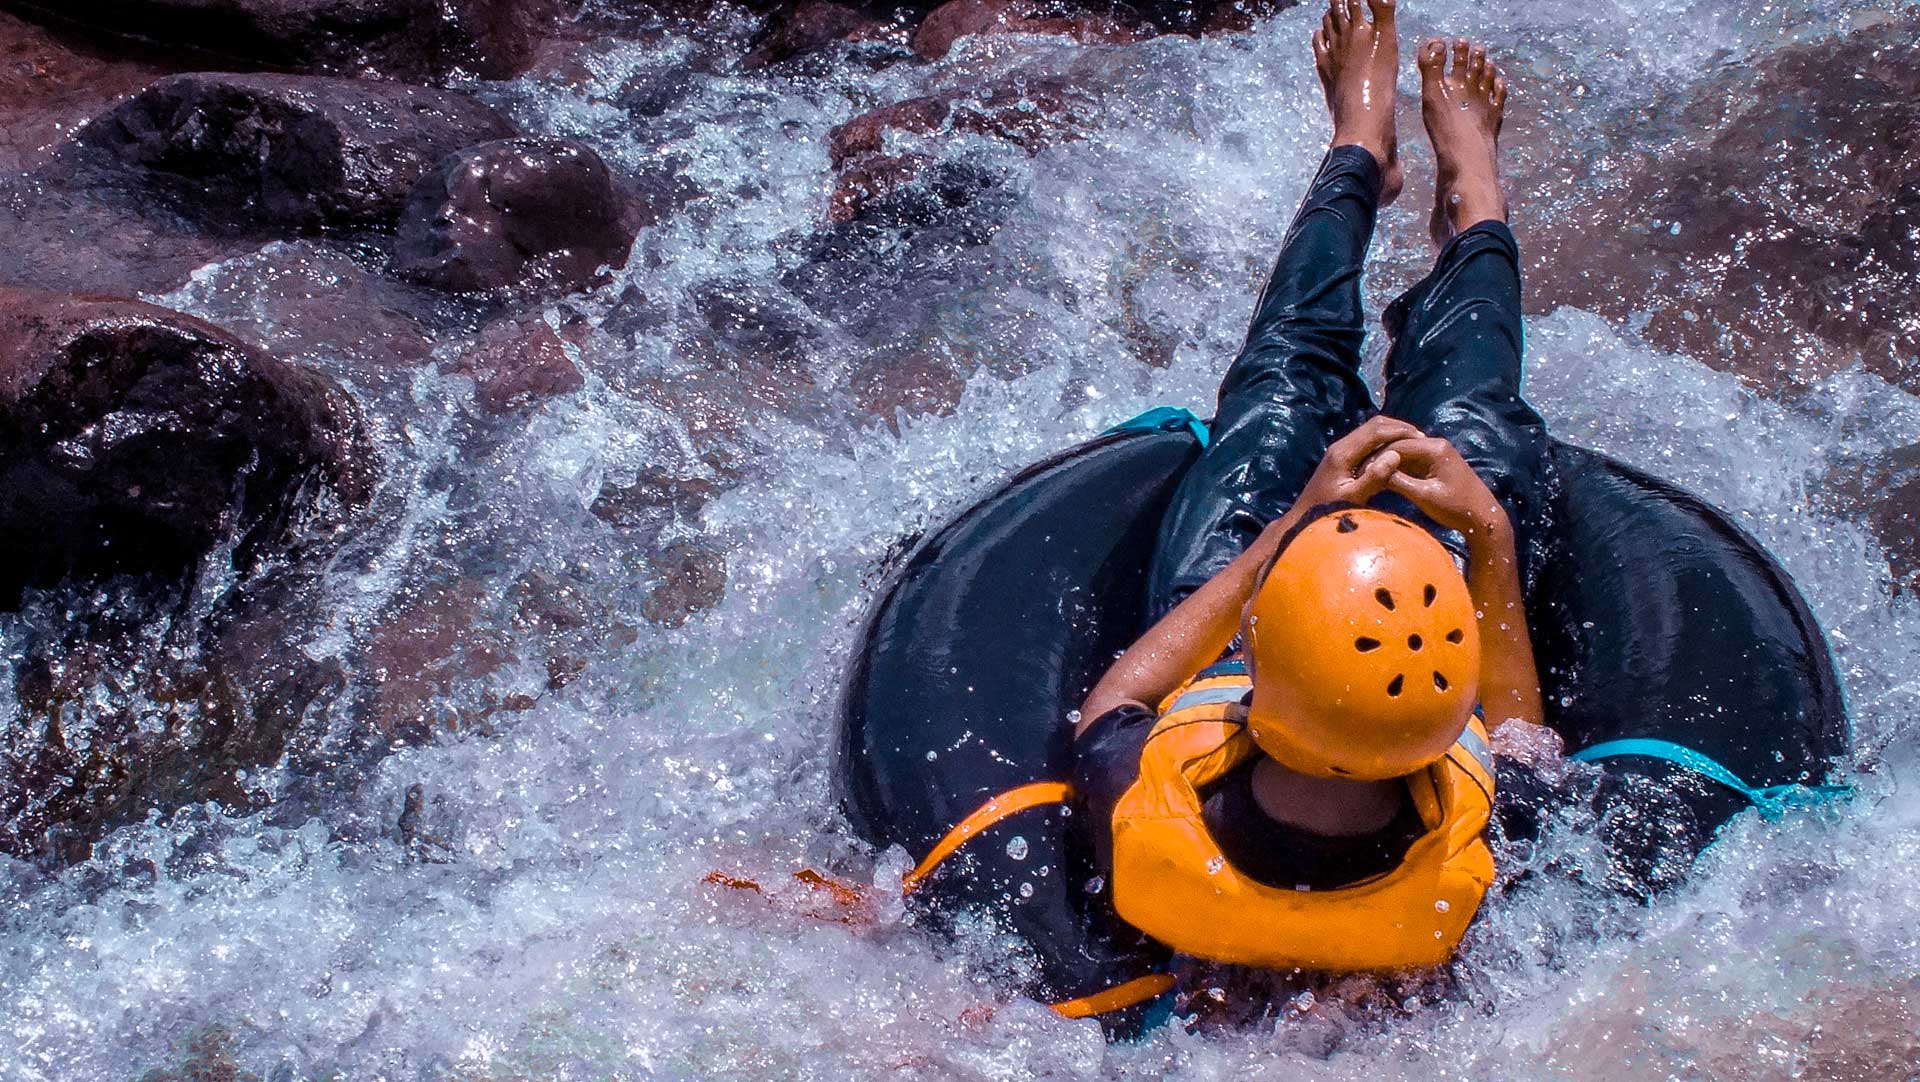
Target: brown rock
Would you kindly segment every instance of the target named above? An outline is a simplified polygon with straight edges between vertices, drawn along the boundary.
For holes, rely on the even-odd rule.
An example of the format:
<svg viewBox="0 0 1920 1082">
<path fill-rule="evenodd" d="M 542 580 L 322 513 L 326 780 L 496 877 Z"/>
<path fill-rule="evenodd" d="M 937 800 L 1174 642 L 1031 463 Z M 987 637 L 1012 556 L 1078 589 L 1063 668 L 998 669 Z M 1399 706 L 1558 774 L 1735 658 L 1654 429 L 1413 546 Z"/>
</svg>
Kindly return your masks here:
<svg viewBox="0 0 1920 1082">
<path fill-rule="evenodd" d="M 439 733 L 481 727 L 504 703 L 492 691 L 472 687 L 516 660 L 515 648 L 488 612 L 488 589 L 478 580 L 463 578 L 453 582 L 425 587 L 405 594 L 370 636 L 366 663 L 368 676 L 376 689 L 368 705 L 372 721 L 381 733 L 396 739 L 420 741 Z"/>
<path fill-rule="evenodd" d="M 828 0 L 801 0 L 791 6 L 775 11 L 757 36 L 752 49 L 741 62 L 742 70 L 755 70 L 814 52 L 840 41 L 858 40 L 875 36 L 884 30 L 882 22 L 858 8 Z"/>
<path fill-rule="evenodd" d="M 419 180 L 408 200 L 395 243 L 397 270 L 410 278 L 448 290 L 471 292 L 525 285 L 543 292 L 569 292 L 588 285 L 602 266 L 623 266 L 633 237 L 626 204 L 603 160 L 588 146 L 572 140 L 523 138 L 490 142 L 451 153 Z"/>
<path fill-rule="evenodd" d="M 544 319 L 534 316 L 498 320 L 485 326 L 472 344 L 445 367 L 449 372 L 471 378 L 475 383 L 475 400 L 487 413 L 502 414 L 513 412 L 552 397 L 572 393 L 584 387 L 584 379 L 561 340 Z"/>
<path fill-rule="evenodd" d="M 75 138 L 103 170 L 124 172 L 186 216 L 219 228 L 297 231 L 332 226 L 381 225 L 394 221 L 417 181 L 453 150 L 512 132 L 506 121 L 490 109 L 462 95 L 417 87 L 307 76 L 192 74 L 166 77 L 81 130 Z"/>
<path fill-rule="evenodd" d="M 926 354 L 897 358 L 882 358 L 856 369 L 849 384 L 856 401 L 863 411 L 884 421 L 897 432 L 899 414 L 914 416 L 950 414 L 964 392 L 965 381 L 952 365 Z"/>
<path fill-rule="evenodd" d="M 180 68 L 154 59 L 101 56 L 11 14 L 0 11 L 0 173 L 19 173 L 42 163 L 75 127 L 160 77 Z"/>
<path fill-rule="evenodd" d="M 991 85 L 971 93 L 955 91 L 903 101 L 860 115 L 829 133 L 829 156 L 839 175 L 829 205 L 830 221 L 849 222 L 875 200 L 917 179 L 936 156 L 925 152 L 885 153 L 884 146 L 889 131 L 930 137 L 948 131 L 997 137 L 1032 154 L 1057 144 L 1083 138 L 1087 131 L 1083 116 L 1092 103 L 1087 92 L 1065 79 L 1039 79 Z"/>
<path fill-rule="evenodd" d="M 1042 0 L 949 0 L 929 13 L 914 31 L 909 43 L 915 54 L 932 61 L 945 57 L 959 39 L 978 34 L 1020 33 L 1064 36 L 1085 44 L 1126 44 L 1152 36 L 1155 31 L 1136 17 L 1059 8 Z"/>
<path fill-rule="evenodd" d="M 217 542 L 238 540 L 233 562 L 244 576 L 260 559 L 297 539 L 324 488 L 351 509 L 370 497 L 374 468 L 353 402 L 327 377 L 274 360 L 206 322 L 133 300 L 0 289 L 0 601 L 10 605 L 24 586 L 49 584 L 74 573 L 86 576 L 122 572 L 180 575 Z"/>
<path fill-rule="evenodd" d="M 531 58 L 559 7 L 555 0 L 68 0 L 12 0 L 11 6 L 36 19 L 85 30 L 105 38 L 185 49 L 227 68 L 263 68 L 429 80 L 463 69 L 491 79 L 515 76 Z"/>
<path fill-rule="evenodd" d="M 1657 109 L 1679 129 L 1674 147 L 1631 163 L 1611 197 L 1593 200 L 1537 230 L 1537 271 L 1530 269 L 1531 306 L 1537 310 L 1570 303 L 1620 319 L 1645 312 L 1647 339 L 1738 373 L 1766 391 L 1787 394 L 1861 358 L 1869 370 L 1909 390 L 1920 390 L 1920 321 L 1913 320 L 1911 299 L 1920 289 L 1920 253 L 1911 240 L 1920 209 L 1920 22 L 1903 20 L 1858 31 L 1836 42 L 1789 46 Z"/>
<path fill-rule="evenodd" d="M 651 622 L 666 627 L 682 627 L 695 613 L 717 606 L 725 594 L 726 566 L 724 553 L 702 541 L 683 541 L 668 546 L 653 558 L 653 565 L 662 578 L 642 604 L 642 615 Z"/>
</svg>

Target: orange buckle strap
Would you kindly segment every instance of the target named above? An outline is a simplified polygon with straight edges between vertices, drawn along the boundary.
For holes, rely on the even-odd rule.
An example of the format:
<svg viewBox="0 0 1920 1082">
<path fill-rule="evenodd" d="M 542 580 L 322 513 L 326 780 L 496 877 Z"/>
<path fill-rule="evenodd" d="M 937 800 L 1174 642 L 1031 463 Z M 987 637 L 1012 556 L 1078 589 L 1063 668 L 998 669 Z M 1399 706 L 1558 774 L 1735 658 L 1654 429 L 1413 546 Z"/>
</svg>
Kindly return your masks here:
<svg viewBox="0 0 1920 1082">
<path fill-rule="evenodd" d="M 1137 1005 L 1160 996 L 1175 986 L 1176 980 L 1171 974 L 1155 973 L 1135 979 L 1094 994 L 1053 1004 L 1051 1008 L 1068 1019 L 1085 1018 Z"/>
<path fill-rule="evenodd" d="M 923 859 L 902 880 L 902 893 L 910 893 L 935 870 L 937 866 L 974 835 L 1019 812 L 1044 805 L 1065 803 L 1071 800 L 1073 793 L 1071 786 L 1064 782 L 1035 782 L 1012 789 L 997 795 L 971 813 L 939 840 Z"/>
</svg>

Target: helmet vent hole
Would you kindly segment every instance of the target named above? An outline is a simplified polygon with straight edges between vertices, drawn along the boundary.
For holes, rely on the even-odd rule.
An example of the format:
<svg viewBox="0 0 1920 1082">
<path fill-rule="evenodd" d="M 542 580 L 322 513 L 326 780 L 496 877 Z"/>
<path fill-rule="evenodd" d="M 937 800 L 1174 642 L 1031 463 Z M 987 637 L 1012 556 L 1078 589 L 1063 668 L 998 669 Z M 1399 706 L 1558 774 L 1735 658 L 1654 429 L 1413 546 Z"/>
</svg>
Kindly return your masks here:
<svg viewBox="0 0 1920 1082">
<path fill-rule="evenodd" d="M 1387 686 L 1387 692 L 1390 697 L 1398 697 L 1401 693 L 1403 689 L 1404 679 L 1403 674 L 1397 674 Z"/>
<path fill-rule="evenodd" d="M 1431 607 L 1437 598 L 1437 590 L 1435 586 L 1431 584 L 1427 584 L 1424 589 L 1423 596 L 1423 603 L 1425 607 Z"/>
<path fill-rule="evenodd" d="M 1435 670 L 1432 675 L 1435 687 L 1437 691 L 1442 692 L 1448 691 L 1449 683 L 1441 672 Z"/>
<path fill-rule="evenodd" d="M 1338 533 L 1349 533 L 1357 531 L 1359 527 L 1358 523 L 1349 515 L 1342 515 L 1337 521 L 1336 528 Z"/>
<path fill-rule="evenodd" d="M 1395 608 L 1395 604 L 1392 594 L 1388 589 L 1382 587 L 1375 590 L 1375 596 L 1377 601 L 1385 608 L 1391 611 Z"/>
<path fill-rule="evenodd" d="M 1464 634 L 1462 629 L 1456 628 L 1449 632 L 1445 637 L 1448 642 L 1456 645 L 1462 643 L 1464 638 Z"/>
<path fill-rule="evenodd" d="M 1351 772 L 1345 768 L 1335 765 L 1329 765 L 1329 770 L 1333 773 L 1345 776 L 1350 775 Z"/>
<path fill-rule="evenodd" d="M 1417 652 L 1423 648 L 1423 639 L 1417 634 L 1413 634 L 1408 637 L 1407 644 L 1410 650 Z"/>
<path fill-rule="evenodd" d="M 1355 647 L 1358 652 L 1365 653 L 1378 649 L 1382 645 L 1380 641 L 1376 639 L 1368 637 L 1360 637 L 1355 640 Z"/>
</svg>

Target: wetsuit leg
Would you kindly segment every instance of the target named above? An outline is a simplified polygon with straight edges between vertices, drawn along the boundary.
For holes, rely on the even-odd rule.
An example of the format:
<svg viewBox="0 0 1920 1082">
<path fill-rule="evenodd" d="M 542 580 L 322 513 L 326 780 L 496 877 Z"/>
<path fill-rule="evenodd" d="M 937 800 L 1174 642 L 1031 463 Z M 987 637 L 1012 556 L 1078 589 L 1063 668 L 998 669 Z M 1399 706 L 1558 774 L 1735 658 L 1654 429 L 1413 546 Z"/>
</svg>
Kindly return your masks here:
<svg viewBox="0 0 1920 1082">
<path fill-rule="evenodd" d="M 1331 442 L 1369 417 L 1373 405 L 1358 371 L 1363 330 L 1359 282 L 1373 229 L 1381 187 L 1380 166 L 1366 150 L 1348 145 L 1330 151 L 1291 225 L 1240 352 L 1223 379 L 1209 446 L 1185 477 L 1162 524 L 1148 586 L 1147 622 L 1158 619 L 1250 545 L 1264 526 L 1287 511 Z"/>
<path fill-rule="evenodd" d="M 1515 529 L 1516 546 L 1529 584 L 1533 581 L 1545 528 L 1548 439 L 1542 419 L 1521 397 L 1523 337 L 1517 242 L 1505 223 L 1482 222 L 1456 236 L 1443 250 L 1431 275 L 1390 304 L 1383 318 L 1393 342 L 1387 361 L 1383 412 L 1451 441 L 1505 507 Z"/>
</svg>

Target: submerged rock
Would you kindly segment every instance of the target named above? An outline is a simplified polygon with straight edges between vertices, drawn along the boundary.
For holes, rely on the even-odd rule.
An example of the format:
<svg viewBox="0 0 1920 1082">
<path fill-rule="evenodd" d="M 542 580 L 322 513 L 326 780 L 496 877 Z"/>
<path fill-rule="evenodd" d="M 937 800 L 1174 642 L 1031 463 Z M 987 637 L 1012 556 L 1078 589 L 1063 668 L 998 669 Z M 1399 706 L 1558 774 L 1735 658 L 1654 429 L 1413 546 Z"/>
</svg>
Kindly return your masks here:
<svg viewBox="0 0 1920 1082">
<path fill-rule="evenodd" d="M 476 403 L 489 413 L 507 414 L 552 397 L 572 393 L 584 387 L 584 377 L 574 363 L 559 335 L 540 317 L 500 319 L 484 327 L 474 341 L 444 366 L 445 370 L 474 380 Z"/>
<path fill-rule="evenodd" d="M 726 561 L 724 552 L 702 540 L 687 540 L 669 544 L 653 556 L 652 563 L 662 579 L 649 593 L 642 606 L 642 615 L 652 623 L 671 628 L 684 626 L 695 613 L 716 607 L 724 597 L 726 582 Z"/>
<path fill-rule="evenodd" d="M 26 586 L 46 586 L 73 575 L 88 577 L 118 573 L 181 576 L 215 545 L 232 543 L 234 568 L 242 575 L 296 540 L 324 502 L 351 508 L 370 496 L 374 471 L 356 408 L 330 378 L 271 359 L 204 321 L 134 300 L 0 288 L 0 605 L 12 606 Z"/>
<path fill-rule="evenodd" d="M 1541 230 L 1539 272 L 1529 272 L 1530 301 L 1537 311 L 1567 304 L 1644 322 L 1643 334 L 1657 346 L 1684 351 L 1777 394 L 1807 387 L 1859 357 L 1870 371 L 1911 391 L 1920 391 L 1920 325 L 1910 300 L 1920 288 L 1920 259 L 1913 242 L 1920 214 L 1920 22 L 1905 20 L 1867 27 L 1838 40 L 1784 47 L 1759 64 L 1733 69 L 1658 111 L 1678 127 L 1674 147 L 1630 162 L 1610 198 L 1588 199 L 1572 215 Z"/>
<path fill-rule="evenodd" d="M 934 147 L 941 135 L 968 134 L 995 137 L 1032 154 L 1054 145 L 1084 137 L 1088 129 L 1084 115 L 1093 102 L 1087 91 L 1062 78 L 1045 78 L 996 83 L 973 91 L 953 91 L 906 100 L 868 112 L 834 129 L 829 136 L 829 158 L 839 176 L 828 207 L 831 221 L 846 222 L 861 214 L 872 201 L 914 181 L 935 158 Z M 888 151 L 888 136 L 895 133 L 931 137 L 927 149 Z"/>
<path fill-rule="evenodd" d="M 265 68 L 431 80 L 461 68 L 491 79 L 515 76 L 530 60 L 559 7 L 557 0 L 68 0 L 14 0 L 10 6 L 36 18 L 112 38 L 184 48 L 223 61 L 222 67 Z"/>
<path fill-rule="evenodd" d="M 86 125 L 76 136 L 79 145 L 97 154 L 104 169 L 124 172 L 187 216 L 217 228 L 298 232 L 322 228 L 389 224 L 397 217 L 415 183 L 448 154 L 464 146 L 510 134 L 510 125 L 494 111 L 464 95 L 403 85 L 291 75 L 184 74 L 158 80 L 135 97 Z"/>
<path fill-rule="evenodd" d="M 399 227 L 395 250 L 396 268 L 409 278 L 452 291 L 476 292 L 526 284 L 542 291 L 568 292 L 589 284 L 601 266 L 623 266 L 632 240 L 627 205 L 604 161 L 587 145 L 570 139 L 504 139 L 462 149 L 444 158 L 414 186 Z"/>
</svg>

